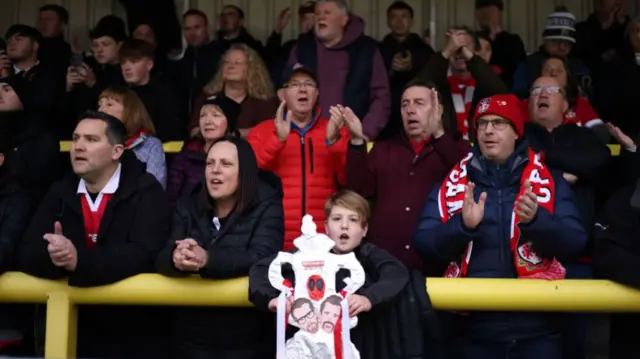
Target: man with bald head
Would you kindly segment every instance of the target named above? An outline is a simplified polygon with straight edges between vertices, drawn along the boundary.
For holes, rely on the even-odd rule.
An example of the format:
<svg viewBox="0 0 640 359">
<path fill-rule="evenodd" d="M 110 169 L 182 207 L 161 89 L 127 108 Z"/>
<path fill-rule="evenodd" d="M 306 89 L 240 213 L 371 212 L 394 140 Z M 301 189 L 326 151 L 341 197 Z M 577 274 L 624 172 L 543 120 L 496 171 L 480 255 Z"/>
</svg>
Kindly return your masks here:
<svg viewBox="0 0 640 359">
<path fill-rule="evenodd" d="M 609 159 L 610 153 L 606 146 L 592 129 L 565 122 L 564 114 L 569 107 L 565 90 L 554 77 L 539 77 L 531 86 L 528 111 L 531 122 L 525 125 L 525 136 L 536 151 L 545 153 L 545 162 L 549 167 L 562 171 L 564 179 L 570 184 L 574 192 L 576 203 L 581 215 L 584 226 L 588 231 L 594 228 L 596 209 L 595 192 L 605 166 Z M 561 321 L 563 328 L 562 334 L 564 358 L 576 358 L 575 353 L 584 353 L 586 336 L 587 318 L 586 314 L 562 314 L 568 317 Z M 593 277 L 589 252 L 592 245 L 588 245 L 583 257 L 574 263 L 563 263 L 567 270 L 567 279 L 588 279 Z"/>
</svg>

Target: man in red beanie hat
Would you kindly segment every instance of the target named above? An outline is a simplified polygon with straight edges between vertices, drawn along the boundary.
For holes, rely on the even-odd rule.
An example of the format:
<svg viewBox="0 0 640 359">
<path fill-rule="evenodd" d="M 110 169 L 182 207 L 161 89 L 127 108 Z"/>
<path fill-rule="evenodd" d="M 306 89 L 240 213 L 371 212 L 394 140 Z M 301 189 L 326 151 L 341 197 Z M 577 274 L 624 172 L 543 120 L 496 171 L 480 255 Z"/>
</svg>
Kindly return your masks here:
<svg viewBox="0 0 640 359">
<path fill-rule="evenodd" d="M 571 189 L 560 173 L 554 173 L 543 163 L 540 155 L 529 148 L 527 140 L 523 138 L 524 123 L 516 96 L 510 95 L 493 95 L 478 102 L 473 122 L 478 145 L 452 169 L 441 185 L 433 190 L 414 237 L 414 245 L 427 261 L 448 263 L 444 277 L 510 278 L 555 280 L 564 278 L 566 272 L 560 261 L 573 260 L 582 254 L 587 242 L 587 235 L 574 202 Z M 453 348 L 453 357 L 461 359 L 489 359 L 510 356 L 526 359 L 558 359 L 562 358 L 560 338 L 553 315 L 540 313 L 472 312 L 455 316 L 453 323 L 458 342 Z"/>
</svg>

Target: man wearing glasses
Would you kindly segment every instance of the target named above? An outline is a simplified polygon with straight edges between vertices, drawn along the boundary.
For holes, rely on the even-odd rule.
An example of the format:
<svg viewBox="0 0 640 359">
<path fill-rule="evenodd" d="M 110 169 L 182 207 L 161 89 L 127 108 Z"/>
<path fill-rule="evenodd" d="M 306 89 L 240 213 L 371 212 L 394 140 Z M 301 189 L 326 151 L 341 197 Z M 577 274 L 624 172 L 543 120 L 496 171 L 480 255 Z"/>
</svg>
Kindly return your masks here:
<svg viewBox="0 0 640 359">
<path fill-rule="evenodd" d="M 291 316 L 294 320 L 296 324 L 300 329 L 313 334 L 317 333 L 319 329 L 319 322 L 317 312 L 312 303 L 308 298 L 299 298 L 294 302 L 292 307 Z"/>
<path fill-rule="evenodd" d="M 544 161 L 550 167 L 563 173 L 563 177 L 571 186 L 584 228 L 590 233 L 594 228 L 596 216 L 596 191 L 599 187 L 610 156 L 610 151 L 600 139 L 595 130 L 566 122 L 565 113 L 569 106 L 566 97 L 566 93 L 556 78 L 550 77 L 540 77 L 532 84 L 528 109 L 530 122 L 525 125 L 525 136 L 534 150 L 544 153 Z M 580 359 L 585 358 L 588 318 L 587 314 L 560 314 L 565 317 L 561 321 L 563 347 L 565 359 Z M 567 272 L 567 279 L 589 279 L 593 278 L 590 254 L 591 240 L 577 261 L 563 262 Z"/>
<path fill-rule="evenodd" d="M 301 235 L 300 225 L 303 215 L 308 214 L 312 216 L 317 228 L 325 228 L 325 217 L 324 206 L 327 198 L 338 190 L 338 185 L 345 185 L 346 155 L 349 137 L 346 126 L 341 127 L 342 115 L 337 108 L 331 107 L 332 119 L 327 119 L 322 116 L 322 110 L 318 105 L 319 91 L 315 75 L 311 70 L 297 63 L 287 69 L 284 86 L 277 92 L 281 102 L 274 120 L 264 121 L 251 129 L 247 138 L 255 153 L 260 168 L 273 172 L 282 179 L 284 194 L 285 232 L 284 251 L 294 249 L 293 240 Z"/>
<path fill-rule="evenodd" d="M 494 95 L 479 101 L 473 123 L 478 143 L 450 172 L 442 183 L 433 190 L 414 236 L 414 247 L 428 261 L 449 263 L 444 276 L 450 278 L 462 277 L 485 278 L 514 278 L 536 280 L 555 280 L 565 278 L 565 269 L 560 262 L 571 261 L 583 254 L 587 243 L 587 234 L 583 227 L 571 190 L 561 176 L 545 165 L 540 154 L 531 149 L 524 133 L 524 124 L 518 99 L 513 95 Z M 560 359 L 562 348 L 554 315 L 542 313 L 471 312 L 457 314 L 453 320 L 454 332 L 457 336 L 452 357 L 462 359 L 490 359 L 504 357 L 516 357 L 524 359 Z"/>
</svg>

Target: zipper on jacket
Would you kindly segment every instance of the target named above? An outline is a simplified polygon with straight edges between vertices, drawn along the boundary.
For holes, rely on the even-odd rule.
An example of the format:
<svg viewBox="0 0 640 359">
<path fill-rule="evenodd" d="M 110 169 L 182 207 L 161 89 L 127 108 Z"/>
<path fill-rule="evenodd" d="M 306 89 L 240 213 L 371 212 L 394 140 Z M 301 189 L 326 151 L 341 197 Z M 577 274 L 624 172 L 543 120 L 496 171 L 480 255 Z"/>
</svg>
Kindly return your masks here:
<svg viewBox="0 0 640 359">
<path fill-rule="evenodd" d="M 304 138 L 302 135 L 300 138 L 301 145 L 300 143 L 301 153 L 301 163 L 302 175 L 301 179 L 302 185 L 301 189 L 302 193 L 302 201 L 301 206 L 302 218 L 306 213 L 306 161 L 305 148 L 304 144 L 305 144 Z"/>
<path fill-rule="evenodd" d="M 310 138 L 309 141 L 309 156 L 310 170 L 310 174 L 313 174 L 314 172 L 314 158 L 313 149 L 312 138 Z"/>
<path fill-rule="evenodd" d="M 498 248 L 499 248 L 500 252 L 500 259 L 503 265 L 510 263 L 506 260 L 505 255 L 505 253 L 503 243 L 504 238 L 503 237 L 503 232 L 502 215 L 502 190 L 498 188 L 497 192 L 498 202 L 498 218 L 499 238 L 500 244 Z M 509 244 L 509 249 L 510 247 L 510 242 Z"/>
</svg>

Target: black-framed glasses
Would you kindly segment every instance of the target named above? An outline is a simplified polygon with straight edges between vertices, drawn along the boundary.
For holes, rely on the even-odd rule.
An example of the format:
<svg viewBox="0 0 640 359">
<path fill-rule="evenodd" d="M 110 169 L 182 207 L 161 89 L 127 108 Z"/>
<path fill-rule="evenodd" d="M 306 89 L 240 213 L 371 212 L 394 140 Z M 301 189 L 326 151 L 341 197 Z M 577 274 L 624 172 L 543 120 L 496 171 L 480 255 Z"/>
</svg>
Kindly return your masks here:
<svg viewBox="0 0 640 359">
<path fill-rule="evenodd" d="M 478 119 L 475 123 L 475 127 L 480 130 L 484 130 L 487 129 L 489 124 L 491 124 L 494 129 L 499 130 L 504 130 L 509 124 L 511 122 L 505 119 L 495 119 L 491 120 L 483 119 Z"/>
<path fill-rule="evenodd" d="M 305 324 L 307 319 L 313 319 L 315 316 L 315 312 L 312 310 L 311 309 L 308 313 L 298 318 L 294 318 L 298 324 Z"/>
</svg>

